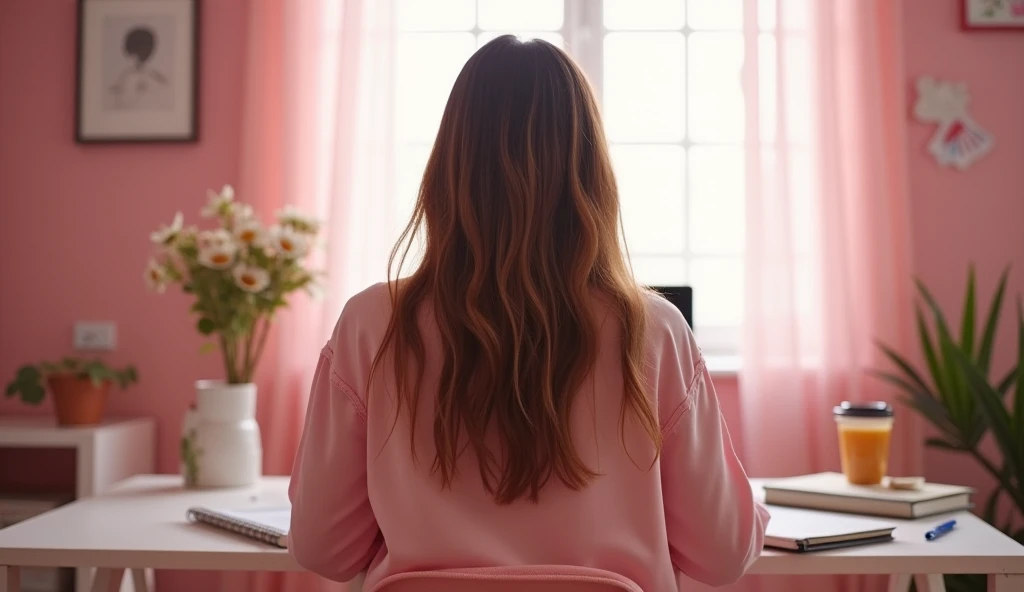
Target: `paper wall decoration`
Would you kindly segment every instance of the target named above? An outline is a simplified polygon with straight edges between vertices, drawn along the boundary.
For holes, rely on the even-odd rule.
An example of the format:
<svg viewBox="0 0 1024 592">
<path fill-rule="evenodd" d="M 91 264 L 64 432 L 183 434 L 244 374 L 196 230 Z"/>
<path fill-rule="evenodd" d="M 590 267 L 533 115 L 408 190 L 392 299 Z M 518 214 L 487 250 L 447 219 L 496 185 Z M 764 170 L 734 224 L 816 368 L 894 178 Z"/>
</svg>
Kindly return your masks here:
<svg viewBox="0 0 1024 592">
<path fill-rule="evenodd" d="M 966 85 L 961 82 L 938 81 L 928 76 L 921 76 L 917 82 L 918 97 L 914 107 L 914 114 L 919 121 L 927 123 L 936 122 L 938 127 L 928 146 L 929 151 L 941 166 L 953 166 L 964 171 L 975 161 L 991 150 L 994 142 L 993 135 L 974 122 L 967 112 L 970 97 Z"/>
</svg>

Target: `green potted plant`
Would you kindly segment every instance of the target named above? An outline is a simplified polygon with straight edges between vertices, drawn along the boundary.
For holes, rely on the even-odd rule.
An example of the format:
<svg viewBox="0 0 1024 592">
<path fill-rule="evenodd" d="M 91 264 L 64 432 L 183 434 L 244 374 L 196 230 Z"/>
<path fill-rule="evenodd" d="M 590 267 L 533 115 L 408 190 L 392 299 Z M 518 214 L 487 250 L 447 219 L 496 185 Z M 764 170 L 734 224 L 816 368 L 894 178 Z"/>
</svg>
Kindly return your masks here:
<svg viewBox="0 0 1024 592">
<path fill-rule="evenodd" d="M 927 446 L 970 456 L 996 481 L 996 487 L 982 506 L 981 515 L 988 522 L 1024 545 L 1024 528 L 1019 519 L 1024 513 L 1024 378 L 1024 306 L 1017 297 L 1017 347 L 1016 364 L 1004 375 L 993 380 L 991 362 L 1009 271 L 1003 271 L 979 334 L 977 322 L 975 270 L 970 266 L 958 335 L 954 336 L 949 323 L 937 301 L 922 282 L 916 282 L 922 300 L 916 306 L 917 331 L 926 368 L 918 369 L 902 354 L 883 344 L 878 344 L 896 371 L 880 371 L 875 374 L 899 389 L 906 404 L 915 410 L 938 431 L 939 436 L 926 439 Z M 948 576 L 945 584 L 952 592 L 985 589 L 984 578 L 969 576 Z M 994 458 L 982 451 L 981 442 L 988 433 L 992 435 L 998 449 L 998 457 Z M 1004 518 L 1000 518 L 999 504 L 1004 498 L 1010 504 Z"/>
<path fill-rule="evenodd" d="M 137 381 L 137 374 L 134 367 L 128 366 L 120 370 L 114 369 L 99 360 L 85 360 L 77 358 L 65 358 L 57 362 L 44 362 L 33 365 L 24 365 L 18 369 L 13 380 L 6 386 L 6 397 L 19 396 L 22 402 L 35 406 L 42 402 L 48 389 L 52 397 L 58 424 L 67 426 L 78 425 L 94 425 L 101 422 L 110 386 L 116 383 L 122 389 Z"/>
</svg>

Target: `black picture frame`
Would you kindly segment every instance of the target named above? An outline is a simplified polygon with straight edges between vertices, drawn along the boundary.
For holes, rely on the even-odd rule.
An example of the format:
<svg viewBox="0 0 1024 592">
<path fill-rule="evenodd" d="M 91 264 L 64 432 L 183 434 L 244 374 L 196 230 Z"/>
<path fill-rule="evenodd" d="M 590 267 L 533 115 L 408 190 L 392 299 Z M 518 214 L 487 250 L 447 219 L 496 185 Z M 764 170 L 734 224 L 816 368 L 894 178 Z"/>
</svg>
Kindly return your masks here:
<svg viewBox="0 0 1024 592">
<path fill-rule="evenodd" d="M 111 0 L 77 0 L 77 30 L 76 51 L 74 141 L 79 144 L 123 144 L 194 143 L 199 140 L 200 30 L 201 0 L 137 0 L 130 2 Z M 162 105 L 149 111 L 151 125 L 147 125 L 145 110 L 140 109 L 129 112 L 119 121 L 116 115 L 96 113 L 109 110 L 97 106 L 104 82 L 101 77 L 103 54 L 98 48 L 111 48 L 110 31 L 98 30 L 97 20 L 103 17 L 128 22 L 135 17 L 142 23 L 149 19 L 173 19 L 172 32 L 177 35 L 172 46 L 173 55 L 158 55 L 165 61 L 170 60 L 174 75 L 163 79 L 182 86 L 169 88 L 171 108 Z M 148 47 L 129 48 L 128 36 L 124 37 L 122 50 L 126 59 L 130 50 L 141 65 L 161 48 L 150 29 Z M 136 67 L 135 74 L 143 69 Z"/>
</svg>

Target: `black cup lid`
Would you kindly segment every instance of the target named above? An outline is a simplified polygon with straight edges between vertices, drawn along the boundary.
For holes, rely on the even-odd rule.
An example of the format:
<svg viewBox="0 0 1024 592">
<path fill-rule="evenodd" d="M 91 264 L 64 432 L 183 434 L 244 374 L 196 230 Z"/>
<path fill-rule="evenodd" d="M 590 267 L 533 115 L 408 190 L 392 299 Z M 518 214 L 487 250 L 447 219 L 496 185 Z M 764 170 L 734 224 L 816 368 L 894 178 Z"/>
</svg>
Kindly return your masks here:
<svg viewBox="0 0 1024 592">
<path fill-rule="evenodd" d="M 892 407 L 883 401 L 867 402 L 854 402 L 844 401 L 833 409 L 834 415 L 838 416 L 855 417 L 876 418 L 893 417 L 893 411 Z"/>
</svg>

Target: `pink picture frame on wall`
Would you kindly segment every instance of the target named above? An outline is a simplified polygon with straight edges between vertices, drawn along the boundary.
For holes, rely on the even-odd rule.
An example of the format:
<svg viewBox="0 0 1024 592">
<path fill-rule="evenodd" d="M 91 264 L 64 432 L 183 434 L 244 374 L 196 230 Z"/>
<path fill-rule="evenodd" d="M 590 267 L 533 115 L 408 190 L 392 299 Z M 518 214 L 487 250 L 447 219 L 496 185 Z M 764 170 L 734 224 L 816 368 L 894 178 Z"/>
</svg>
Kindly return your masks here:
<svg viewBox="0 0 1024 592">
<path fill-rule="evenodd" d="M 963 28 L 967 30 L 1024 30 L 1024 0 L 961 0 L 961 17 Z"/>
</svg>

